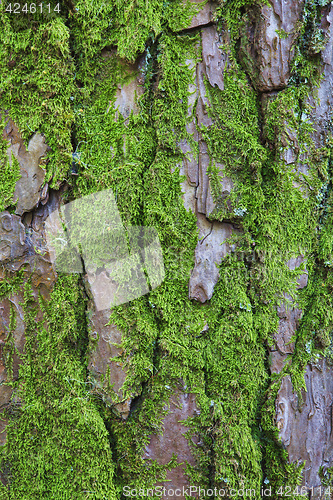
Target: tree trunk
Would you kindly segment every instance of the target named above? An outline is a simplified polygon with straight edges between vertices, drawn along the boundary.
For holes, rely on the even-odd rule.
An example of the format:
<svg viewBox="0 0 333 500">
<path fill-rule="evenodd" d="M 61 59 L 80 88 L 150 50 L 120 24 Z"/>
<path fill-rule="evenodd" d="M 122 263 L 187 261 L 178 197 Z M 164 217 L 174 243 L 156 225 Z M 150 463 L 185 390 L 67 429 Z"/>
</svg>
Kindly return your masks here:
<svg viewBox="0 0 333 500">
<path fill-rule="evenodd" d="M 47 4 L 1 4 L 0 106 L 2 126 L 0 216 L 1 469 L 0 499 L 110 499 L 127 497 L 200 498 L 291 497 L 330 498 L 333 461 L 333 311 L 332 188 L 331 179 L 333 78 L 332 61 L 333 33 L 333 3 L 326 0 L 221 0 L 217 3 L 194 0 L 67 1 Z"/>
</svg>

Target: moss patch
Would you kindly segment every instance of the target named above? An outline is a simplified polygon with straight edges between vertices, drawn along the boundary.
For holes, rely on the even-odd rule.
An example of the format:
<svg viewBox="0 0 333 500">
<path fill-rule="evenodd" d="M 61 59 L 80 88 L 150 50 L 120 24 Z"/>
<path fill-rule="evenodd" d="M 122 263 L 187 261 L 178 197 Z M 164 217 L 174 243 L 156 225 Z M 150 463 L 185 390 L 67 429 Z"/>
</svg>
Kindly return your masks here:
<svg viewBox="0 0 333 500">
<path fill-rule="evenodd" d="M 85 340 L 85 300 L 76 276 L 59 277 L 50 299 L 46 304 L 41 297 L 38 304 L 33 298 L 29 282 L 25 284 L 24 306 L 26 327 L 25 331 L 26 341 L 23 357 L 24 363 L 20 368 L 18 381 L 15 385 L 14 395 L 16 400 L 24 403 L 11 419 L 7 428 L 7 441 L 2 451 L 2 467 L 10 467 L 8 498 L 45 498 L 49 499 L 92 498 L 114 498 L 112 455 L 105 425 L 95 406 L 85 383 L 86 375 L 84 360 Z M 36 323 L 37 311 L 43 317 Z"/>
</svg>

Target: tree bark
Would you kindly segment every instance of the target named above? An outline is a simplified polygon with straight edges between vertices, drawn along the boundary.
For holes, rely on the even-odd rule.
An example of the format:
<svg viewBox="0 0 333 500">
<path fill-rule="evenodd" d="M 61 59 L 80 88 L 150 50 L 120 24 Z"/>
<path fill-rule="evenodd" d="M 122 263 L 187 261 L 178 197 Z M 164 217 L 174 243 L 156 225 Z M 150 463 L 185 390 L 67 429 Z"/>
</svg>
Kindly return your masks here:
<svg viewBox="0 0 333 500">
<path fill-rule="evenodd" d="M 294 497 L 330 498 L 333 455 L 332 418 L 333 390 L 333 313 L 332 188 L 331 179 L 333 76 L 333 3 L 326 0 L 236 0 L 215 2 L 192 0 L 109 2 L 80 0 L 48 4 L 1 4 L 0 107 L 2 128 L 0 218 L 1 470 L 0 499 L 107 499 L 142 496 L 196 498 Z"/>
</svg>

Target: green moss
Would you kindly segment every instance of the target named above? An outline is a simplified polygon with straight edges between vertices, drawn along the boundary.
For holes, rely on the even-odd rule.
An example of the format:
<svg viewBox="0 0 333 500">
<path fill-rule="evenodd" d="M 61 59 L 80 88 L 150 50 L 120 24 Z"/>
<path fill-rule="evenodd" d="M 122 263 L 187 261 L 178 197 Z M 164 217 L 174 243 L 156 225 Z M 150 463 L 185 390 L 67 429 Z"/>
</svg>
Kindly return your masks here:
<svg viewBox="0 0 333 500">
<path fill-rule="evenodd" d="M 214 121 L 213 125 L 207 129 L 202 128 L 202 135 L 208 146 L 211 162 L 208 172 L 211 184 L 212 194 L 216 207 L 210 216 L 214 220 L 237 220 L 248 212 L 253 218 L 262 205 L 263 199 L 261 184 L 261 171 L 263 162 L 267 157 L 267 153 L 259 140 L 258 116 L 256 99 L 256 95 L 248 84 L 245 74 L 238 70 L 235 61 L 224 75 L 225 90 L 221 92 L 218 88 L 210 88 L 206 83 L 206 89 L 210 105 L 209 114 Z M 220 169 L 216 166 L 217 161 L 223 168 L 223 176 L 229 176 L 233 182 L 234 186 L 230 195 L 225 195 L 222 191 L 221 179 L 219 175 Z"/>
<path fill-rule="evenodd" d="M 214 121 L 212 126 L 201 131 L 209 147 L 211 162 L 209 172 L 213 197 L 217 207 L 211 216 L 222 221 L 234 220 L 242 227 L 243 233 L 232 239 L 237 246 L 233 257 L 244 262 L 249 279 L 245 296 L 240 290 L 226 308 L 230 314 L 236 303 L 242 304 L 242 314 L 253 315 L 252 323 L 256 333 L 252 333 L 252 340 L 257 336 L 271 345 L 278 326 L 276 307 L 296 299 L 304 314 L 295 336 L 296 348 L 291 360 L 277 381 L 273 378 L 265 397 L 267 401 L 262 408 L 262 421 L 265 471 L 274 491 L 284 484 L 297 485 L 300 481 L 302 468 L 288 462 L 288 457 L 281 447 L 274 419 L 276 398 L 282 375 L 290 373 L 295 390 L 305 387 L 304 370 L 312 356 L 322 355 L 328 344 L 332 327 L 329 274 L 316 259 L 315 255 L 319 248 L 330 250 L 329 230 L 323 222 L 330 219 L 330 208 L 326 206 L 329 151 L 325 147 L 317 149 L 311 137 L 313 129 L 309 120 L 303 118 L 310 115 L 306 105 L 309 94 L 320 82 L 319 59 L 309 59 L 300 43 L 296 53 L 290 86 L 273 97 L 267 97 L 264 109 L 264 120 L 261 138 L 256 95 L 236 60 L 235 41 L 238 37 L 235 31 L 231 46 L 231 64 L 224 77 L 225 90 L 206 88 L 211 104 L 209 112 Z M 296 291 L 296 280 L 304 271 L 303 264 L 293 272 L 286 266 L 288 259 L 304 255 L 309 275 L 309 286 L 301 292 Z M 234 186 L 230 195 L 221 192 L 220 171 L 216 164 L 223 165 L 223 174 L 232 178 Z M 290 147 L 294 149 L 298 170 L 284 161 L 283 156 Z M 239 282 L 245 273 L 229 272 L 231 277 L 229 288 L 235 279 Z M 227 20 L 227 28 L 232 29 L 234 21 Z M 318 220 L 322 220 L 320 229 L 319 238 L 317 231 Z M 238 323 L 233 335 L 242 330 Z M 260 379 L 265 387 L 265 378 L 261 375 Z M 219 283 L 215 289 L 213 300 L 217 293 Z M 251 457 L 260 456 L 251 451 Z"/>
<path fill-rule="evenodd" d="M 3 451 L 3 466 L 8 466 L 10 470 L 10 498 L 45 498 L 49 499 L 92 498 L 114 498 L 112 457 L 106 429 L 85 385 L 85 366 L 83 362 L 85 345 L 84 334 L 85 301 L 76 276 L 67 276 L 58 278 L 50 299 L 46 304 L 42 298 L 39 304 L 34 300 L 29 283 L 26 283 L 24 300 L 26 335 L 25 351 L 23 355 L 24 364 L 20 366 L 18 390 L 15 397 L 24 402 L 18 415 L 11 418 L 7 428 L 7 441 Z"/>
<path fill-rule="evenodd" d="M 291 33 L 289 33 L 282 29 L 278 30 L 275 30 L 275 31 L 278 35 L 280 39 L 286 39 L 289 35 Z"/>
<path fill-rule="evenodd" d="M 13 358 L 15 351 L 15 344 L 14 333 L 16 325 L 16 316 L 14 308 L 12 304 L 10 304 L 10 313 L 9 326 L 4 346 L 3 347 L 3 357 L 4 363 L 6 367 L 7 373 L 7 380 L 10 384 L 13 378 Z"/>
<path fill-rule="evenodd" d="M 202 392 L 203 376 L 200 368 L 203 364 L 195 334 L 200 333 L 204 321 L 198 307 L 187 299 L 187 284 L 193 264 L 193 253 L 198 238 L 194 215 L 185 211 L 181 198 L 180 177 L 177 170 L 172 174 L 181 158 L 176 139 L 186 135 L 188 85 L 193 77 L 192 72 L 183 66 L 186 56 L 193 55 L 197 37 L 178 37 L 170 33 L 162 36 L 155 50 L 158 55 L 159 82 L 152 97 L 149 86 L 139 101 L 139 113 L 129 115 L 126 119 L 113 108 L 117 85 L 124 79 L 118 59 L 114 55 L 104 62 L 92 93 L 82 101 L 85 111 L 84 120 L 77 118 L 77 132 L 81 164 L 78 178 L 73 184 L 73 193 L 84 194 L 110 186 L 117 196 L 117 204 L 125 225 L 152 225 L 157 229 L 162 245 L 166 278 L 162 285 L 148 296 L 137 299 L 129 304 L 116 308 L 111 318 L 122 331 L 122 361 L 129 374 L 123 388 L 125 397 L 141 395 L 142 403 L 125 422 L 119 421 L 110 410 L 106 410 L 105 417 L 112 432 L 118 463 L 118 482 L 120 488 L 125 484 L 144 487 L 152 486 L 158 477 L 164 477 L 167 470 L 175 465 L 175 459 L 165 467 L 154 462 L 149 469 L 143 457 L 144 448 L 151 434 L 160 429 L 172 389 L 181 377 L 194 387 L 200 386 Z M 153 97 L 155 102 L 152 108 L 149 100 Z M 147 77 L 155 78 L 152 71 Z"/>
<path fill-rule="evenodd" d="M 220 267 L 220 279 L 215 289 L 211 304 L 212 310 L 205 350 L 206 394 L 210 400 L 210 408 L 214 425 L 213 439 L 214 467 L 214 485 L 221 487 L 252 488 L 259 492 L 262 479 L 261 461 L 262 455 L 255 429 L 257 428 L 259 415 L 258 411 L 262 402 L 263 394 L 267 381 L 267 375 L 264 362 L 265 351 L 255 326 L 255 313 L 251 306 L 246 309 L 241 304 L 252 304 L 247 292 L 249 277 L 243 262 L 238 261 L 235 255 L 224 259 Z M 239 278 L 230 280 L 231 272 Z"/>
<path fill-rule="evenodd" d="M 220 26 L 221 30 L 226 25 L 230 33 L 231 49 L 234 55 L 236 54 L 236 43 L 239 38 L 241 30 L 245 20 L 243 12 L 264 5 L 269 5 L 268 0 L 221 0 L 219 5 L 215 13 L 215 18 Z"/>
<path fill-rule="evenodd" d="M 190 20 L 199 9 L 188 1 L 182 4 L 179 0 L 169 0 L 165 2 L 154 0 L 148 3 L 143 0 L 132 0 L 129 2 L 117 2 L 114 10 L 115 20 L 115 31 L 114 40 L 118 46 L 118 53 L 120 57 L 133 61 L 136 59 L 137 55 L 144 52 L 146 45 L 146 41 L 150 38 L 155 39 L 167 25 L 174 31 L 179 31 L 189 25 Z"/>
<path fill-rule="evenodd" d="M 127 378 L 123 389 L 127 398 L 139 394 L 139 402 L 125 422 L 115 418 L 111 410 L 105 409 L 104 416 L 112 433 L 118 468 L 117 481 L 120 489 L 123 485 L 149 487 L 164 476 L 173 463 L 163 466 L 143 460 L 144 450 L 152 433 L 160 432 L 170 397 L 181 380 L 196 395 L 201 414 L 187 422 L 190 428 L 188 439 L 194 434 L 203 438 L 204 447 L 192 449 L 198 460 L 198 466 L 187 468 L 190 477 L 204 485 L 209 485 L 212 456 L 215 470 L 214 483 L 221 486 L 221 475 L 229 478 L 230 484 L 239 486 L 246 476 L 257 491 L 262 481 L 260 446 L 254 430 L 257 424 L 258 411 L 267 377 L 264 364 L 264 350 L 256 326 L 258 322 L 253 311 L 241 310 L 240 303 L 249 304 L 248 288 L 249 278 L 248 274 L 231 290 L 227 279 L 221 281 L 214 301 L 203 308 L 188 299 L 188 285 L 197 238 L 195 215 L 186 211 L 181 198 L 180 177 L 176 166 L 183 159 L 178 147 L 179 139 L 190 139 L 186 131 L 188 88 L 194 72 L 184 65 L 186 59 L 199 57 L 196 52 L 197 37 L 164 33 L 156 46 L 158 79 L 153 94 L 148 89 L 140 101 L 140 113 L 124 119 L 112 110 L 116 80 L 109 84 L 108 71 L 116 75 L 117 61 L 106 63 L 92 95 L 84 104 L 84 121 L 77 121 L 81 165 L 79 175 L 72 188 L 74 193 L 86 194 L 98 187 L 113 187 L 124 223 L 151 225 L 157 229 L 162 245 L 166 277 L 162 285 L 145 297 L 115 309 L 111 318 L 122 331 L 122 360 L 127 370 Z M 225 274 L 246 271 L 245 265 L 231 259 L 225 261 Z M 253 97 L 248 97 L 249 90 L 234 83 L 233 92 L 244 94 L 255 111 Z M 205 321 L 210 325 L 209 333 L 202 332 Z M 147 97 L 154 102 L 150 112 Z M 121 166 L 122 175 L 118 174 L 116 165 Z M 234 443 L 234 450 L 229 450 L 229 442 Z M 95 148 L 90 137 L 98 140 Z M 248 439 L 244 442 L 242 434 L 246 433 Z M 261 151 L 257 141 L 252 143 Z M 236 334 L 238 339 L 237 345 L 233 340 Z"/>
<path fill-rule="evenodd" d="M 24 271 L 19 271 L 14 274 L 12 274 L 5 270 L 3 273 L 2 280 L 0 283 L 0 298 L 1 300 L 11 295 L 16 292 L 22 287 L 24 280 Z"/>
<path fill-rule="evenodd" d="M 184 159 L 178 144 L 184 139 L 195 149 L 196 145 L 187 132 L 189 87 L 195 76 L 187 61 L 200 61 L 199 34 L 181 32 L 194 12 L 188 3 L 133 1 L 112 3 L 80 1 L 56 19 L 3 17 L 2 50 L 3 83 L 0 106 L 7 108 L 27 140 L 34 130 L 43 131 L 52 150 L 47 167 L 47 178 L 55 188 L 66 178 L 69 185 L 66 202 L 111 187 L 125 226 L 144 225 L 156 227 L 161 242 L 166 276 L 162 284 L 149 294 L 114 309 L 110 319 L 122 330 L 122 353 L 119 358 L 128 374 L 123 389 L 125 398 L 136 398 L 126 422 L 110 407 L 108 374 L 103 382 L 103 398 L 98 398 L 87 377 L 88 335 L 86 320 L 86 297 L 76 276 L 59 276 L 49 302 L 34 299 L 29 284 L 25 285 L 26 346 L 15 394 L 24 404 L 9 423 L 7 443 L 2 451 L 2 466 L 10 468 L 10 487 L 1 487 L 6 498 L 114 498 L 125 485 L 147 488 L 164 479 L 168 470 L 176 466 L 176 456 L 166 466 L 143 458 L 151 434 L 161 433 L 172 395 L 179 390 L 196 394 L 197 414 L 187 420 L 187 438 L 197 464 L 186 468 L 192 484 L 255 489 L 258 497 L 265 472 L 275 493 L 281 485 L 298 485 L 303 467 L 288 463 L 287 452 L 282 448 L 275 423 L 275 401 L 283 375 L 291 375 L 295 390 L 304 387 L 304 368 L 311 357 L 328 351 L 332 324 L 332 262 L 330 166 L 331 142 L 318 150 L 311 139 L 312 126 L 305 118 L 307 96 L 320 80 L 317 55 L 309 56 L 310 43 L 304 41 L 306 22 L 301 29 L 290 84 L 274 98 L 267 99 L 263 122 L 256 94 L 235 55 L 246 8 L 262 3 L 242 0 L 220 3 L 217 16 L 230 32 L 230 66 L 224 75 L 224 91 L 205 83 L 212 126 L 198 128 L 208 146 L 211 162 L 208 173 L 217 208 L 211 217 L 222 222 L 232 220 L 241 230 L 233 238 L 234 250 L 220 265 L 220 278 L 211 301 L 202 306 L 188 299 L 188 286 L 198 237 L 195 215 L 184 208 L 178 164 Z M 295 352 L 279 376 L 269 376 L 267 346 L 271 346 L 278 327 L 277 305 L 297 300 L 304 313 L 295 338 Z M 132 114 L 123 114 L 114 108 L 119 86 L 130 84 L 137 76 L 135 59 L 144 52 L 140 68 L 145 78 Z M 296 279 L 304 272 L 304 265 L 291 272 L 286 262 L 304 254 L 310 285 L 298 292 Z M 283 160 L 283 155 L 291 146 L 305 172 L 301 174 Z M 219 163 L 235 185 L 228 198 L 221 190 Z M 1 296 L 7 296 L 22 286 L 21 276 L 0 285 Z M 12 195 L 15 175 L 9 181 L 5 202 Z M 8 337 L 8 360 L 12 354 L 13 341 Z M 201 446 L 193 446 L 193 435 L 200 439 Z M 306 4 L 316 25 L 317 14 Z M 70 159 L 74 162 L 75 175 L 70 175 Z M 16 325 L 12 314 L 11 331 Z M 34 50 L 40 43 L 44 51 Z"/>
<path fill-rule="evenodd" d="M 8 14 L 4 13 L 6 5 L 3 3 L 0 8 L 0 14 L 2 27 L 1 34 L 0 65 L 2 77 L 1 83 L 0 104 L 0 109 L 7 109 L 11 118 L 18 126 L 26 143 L 34 131 L 45 134 L 46 141 L 52 150 L 48 154 L 48 160 L 46 181 L 51 182 L 51 187 L 57 187 L 64 178 L 66 173 L 69 158 L 68 154 L 71 150 L 71 125 L 73 118 L 72 103 L 71 99 L 74 95 L 74 68 L 69 49 L 69 31 L 62 17 L 55 16 L 47 19 L 40 15 L 20 15 Z"/>
</svg>

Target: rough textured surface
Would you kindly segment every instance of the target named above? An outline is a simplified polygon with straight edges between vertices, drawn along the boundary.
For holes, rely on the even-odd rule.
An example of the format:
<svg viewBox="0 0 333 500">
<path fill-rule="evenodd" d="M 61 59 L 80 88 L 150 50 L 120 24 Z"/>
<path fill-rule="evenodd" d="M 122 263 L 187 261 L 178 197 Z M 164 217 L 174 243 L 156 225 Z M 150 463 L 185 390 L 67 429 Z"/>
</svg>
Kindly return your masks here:
<svg viewBox="0 0 333 500">
<path fill-rule="evenodd" d="M 211 299 L 214 291 L 214 287 L 218 281 L 219 275 L 218 266 L 230 250 L 230 246 L 224 241 L 231 236 L 233 229 L 232 225 L 215 221 L 211 223 L 204 217 L 198 213 L 199 241 L 195 251 L 195 265 L 190 278 L 189 285 L 189 297 L 203 303 Z"/>
<path fill-rule="evenodd" d="M 189 488 L 190 483 L 185 473 L 185 469 L 187 464 L 194 466 L 195 461 L 185 434 L 189 429 L 182 421 L 194 416 L 198 409 L 196 404 L 195 395 L 190 393 L 186 393 L 178 389 L 170 398 L 167 404 L 169 411 L 163 422 L 163 430 L 162 434 L 152 435 L 149 443 L 146 447 L 144 458 L 146 460 L 157 460 L 158 463 L 166 465 L 171 461 L 173 453 L 177 455 L 178 466 L 167 472 L 166 481 L 157 484 L 169 490 L 179 489 L 177 496 L 184 499 L 187 498 L 183 494 L 183 488 Z M 168 499 L 173 497 L 173 495 L 163 497 Z"/>
<path fill-rule="evenodd" d="M 331 385 L 332 373 L 332 365 L 323 358 L 315 362 L 311 362 L 307 365 L 305 377 L 306 391 L 302 390 L 301 400 L 294 390 L 290 377 L 286 375 L 282 380 L 281 386 L 276 399 L 276 420 L 282 442 L 287 449 L 290 462 L 296 462 L 301 459 L 305 461 L 302 484 L 308 488 L 317 488 L 313 497 L 320 498 L 319 488 L 322 483 L 319 471 L 321 466 L 325 472 L 331 465 L 333 460 L 332 449 L 332 434 L 331 429 L 332 421 L 331 410 L 333 390 Z M 328 39 L 326 47 L 321 56 L 323 77 L 318 90 L 316 102 L 310 95 L 309 102 L 312 107 L 309 114 L 314 125 L 312 136 L 315 147 L 319 148 L 325 145 L 327 132 L 331 118 L 332 108 L 332 55 L 331 51 L 332 43 L 332 32 L 331 28 L 332 6 L 323 9 L 321 20 L 323 29 Z M 298 331 L 303 313 L 299 308 L 295 307 L 287 311 L 284 307 L 278 311 L 279 321 L 279 330 L 275 338 L 278 352 L 272 352 L 272 371 L 277 372 L 281 371 L 286 360 L 286 354 L 294 352 L 294 344 L 289 341 Z M 291 163 L 296 163 L 298 148 L 296 130 L 292 131 L 285 129 L 286 139 L 282 146 L 292 145 L 284 152 L 284 159 L 287 165 Z M 298 278 L 298 290 L 306 287 L 308 283 L 308 272 Z M 294 269 L 302 263 L 303 259 L 300 255 L 297 259 L 291 259 L 288 263 L 289 269 Z M 294 167 L 305 174 L 309 171 L 306 165 L 298 165 Z M 310 350 L 312 344 L 310 340 L 305 348 Z M 294 183 L 295 187 L 299 190 L 300 183 Z M 303 115 L 302 119 L 307 120 L 310 118 Z M 302 154 L 301 159 L 307 158 Z"/>
<path fill-rule="evenodd" d="M 126 378 L 126 372 L 121 361 L 111 359 L 122 354 L 121 341 L 121 333 L 114 324 L 108 325 L 110 318 L 110 314 L 106 311 L 96 311 L 92 304 L 88 314 L 89 318 L 89 327 L 92 344 L 91 352 L 89 357 L 88 372 L 89 370 L 91 384 L 94 392 L 103 395 L 107 403 L 115 406 L 124 419 L 129 415 L 131 399 L 123 400 L 122 387 Z"/>
<path fill-rule="evenodd" d="M 11 142 L 7 152 L 11 164 L 12 159 L 12 155 L 17 159 L 20 165 L 20 170 L 21 178 L 17 181 L 13 199 L 13 203 L 17 203 L 15 213 L 21 216 L 24 212 L 28 212 L 36 207 L 41 199 L 45 200 L 47 193 L 47 184 L 46 189 L 42 189 L 45 177 L 45 170 L 40 167 L 41 158 L 45 155 L 48 150 L 44 137 L 40 134 L 34 134 L 30 140 L 26 150 L 21 136 L 16 125 L 10 119 L 4 131 L 4 138 Z"/>
<path fill-rule="evenodd" d="M 43 227 L 43 222 L 52 211 L 59 207 L 60 198 L 58 193 L 52 192 L 47 205 L 42 205 L 32 213 L 27 225 L 23 225 L 19 216 L 5 212 L 0 213 L 2 224 L 0 231 L 1 252 L 0 257 L 0 281 L 13 278 L 18 271 L 23 271 L 22 286 L 18 291 L 0 299 L 0 307 L 1 377 L 1 402 L 0 411 L 22 404 L 13 395 L 13 389 L 4 383 L 19 379 L 19 367 L 22 362 L 22 355 L 25 351 L 25 330 L 24 311 L 23 306 L 24 302 L 23 283 L 30 279 L 32 286 L 32 293 L 36 306 L 38 302 L 38 295 L 41 294 L 44 300 L 48 300 L 56 278 L 48 253 Z M 1 425 L 1 443 L 5 443 L 5 421 Z M 37 322 L 41 320 L 40 310 L 36 317 Z M 14 324 L 12 318 L 16 318 Z"/>
<path fill-rule="evenodd" d="M 128 83 L 122 85 L 118 85 L 115 97 L 114 108 L 116 111 L 117 109 L 116 120 L 119 112 L 126 120 L 132 112 L 136 114 L 139 113 L 138 100 L 144 91 L 143 82 L 144 84 L 144 76 L 142 72 L 142 66 L 144 63 L 144 58 L 140 58 L 136 64 L 123 66 L 128 79 Z M 104 53 L 104 57 L 107 57 L 108 53 Z"/>
<path fill-rule="evenodd" d="M 24 251 L 26 250 L 25 243 L 26 236 L 25 233 L 25 228 L 21 221 L 20 217 L 13 215 L 6 211 L 1 213 L 0 242 L 0 260 L 3 261 L 14 259 L 23 255 Z"/>
<path fill-rule="evenodd" d="M 301 401 L 293 391 L 293 387 L 289 375 L 283 378 L 276 402 L 276 420 L 282 442 L 288 451 L 290 462 L 305 460 L 302 484 L 308 488 L 321 486 L 321 480 L 318 473 L 320 467 L 324 467 L 324 471 L 331 466 L 333 458 L 332 413 L 333 392 L 332 381 L 332 366 L 322 359 L 315 364 L 311 363 L 307 367 L 305 376 L 306 386 L 306 391 L 302 391 Z"/>
<path fill-rule="evenodd" d="M 299 327 L 300 322 L 303 312 L 297 306 L 290 296 L 287 296 L 288 303 L 284 303 L 277 308 L 277 313 L 279 320 L 279 325 L 277 333 L 274 336 L 275 346 L 279 352 L 274 357 L 275 363 L 272 364 L 271 370 L 274 372 L 280 372 L 282 366 L 280 365 L 281 361 L 280 355 L 285 359 L 287 354 L 293 354 L 295 345 L 292 340 Z M 296 258 L 291 258 L 287 263 L 288 268 L 291 270 L 296 270 L 304 261 L 303 255 Z M 299 290 L 307 286 L 308 278 L 308 273 L 307 271 L 297 279 L 297 289 Z"/>
<path fill-rule="evenodd" d="M 188 113 L 190 117 L 195 111 L 196 121 L 190 121 L 187 126 L 187 131 L 198 144 L 198 152 L 194 151 L 186 140 L 179 143 L 184 156 L 180 171 L 186 177 L 182 185 L 184 204 L 186 208 L 197 214 L 197 222 L 199 233 L 199 239 L 195 253 L 195 264 L 189 283 L 189 297 L 203 303 L 211 299 L 219 275 L 217 267 L 228 252 L 228 246 L 224 242 L 232 233 L 232 226 L 228 224 L 222 224 L 218 222 L 210 222 L 208 218 L 216 207 L 212 197 L 210 183 L 207 170 L 210 163 L 210 159 L 207 146 L 200 133 L 200 127 L 208 127 L 213 123 L 208 113 L 209 102 L 207 98 L 205 87 L 205 78 L 213 87 L 217 86 L 220 90 L 224 89 L 223 74 L 228 65 L 228 56 L 220 47 L 224 38 L 218 34 L 215 25 L 202 30 L 201 37 L 202 62 L 198 63 L 195 68 L 193 59 L 185 62 L 193 72 L 193 83 L 189 84 Z M 230 194 L 233 184 L 230 178 L 223 174 L 223 165 L 217 164 L 221 181 L 222 190 L 225 195 Z"/>
<path fill-rule="evenodd" d="M 247 55 L 246 59 L 248 64 L 251 69 L 251 78 L 257 89 L 261 92 L 268 92 L 285 88 L 288 83 L 297 35 L 297 23 L 300 22 L 303 4 L 303 0 L 270 0 L 270 5 L 263 5 L 260 10 L 252 13 L 252 21 L 249 25 L 250 39 L 252 43 L 247 43 L 244 37 L 242 49 Z"/>
<path fill-rule="evenodd" d="M 332 481 L 332 395 L 333 263 L 332 126 L 332 5 L 324 0 L 297 2 L 287 0 L 207 2 L 195 17 L 189 14 L 187 1 L 111 2 L 81 0 L 79 8 L 69 5 L 50 19 L 15 16 L 1 12 L 0 69 L 6 83 L 0 93 L 0 109 L 9 110 L 10 121 L 3 136 L 1 180 L 6 190 L 0 222 L 0 409 L 2 413 L 0 497 L 53 499 L 94 497 L 115 500 L 124 486 L 148 489 L 166 476 L 162 485 L 171 490 L 194 483 L 207 488 L 254 488 L 259 499 L 262 485 L 271 485 L 274 499 L 279 488 L 303 486 L 310 488 Z M 128 226 L 153 226 L 160 236 L 166 277 L 156 289 L 108 312 L 95 310 L 91 290 L 107 297 L 109 276 L 98 264 L 92 269 L 80 262 L 75 274 L 53 272 L 42 223 L 63 204 L 112 188 L 121 219 Z M 92 240 L 101 230 L 103 210 L 90 217 L 94 224 L 80 224 Z M 8 169 L 8 157 L 16 168 L 19 161 L 20 179 Z M 61 220 L 53 218 L 55 232 L 61 228 Z M 65 192 L 55 193 L 61 182 L 66 186 Z"/>
<path fill-rule="evenodd" d="M 193 17 L 189 26 L 188 25 L 188 29 L 194 28 L 208 24 L 212 22 L 215 9 L 216 9 L 216 4 L 213 2 L 206 2 L 204 6 L 200 8 L 199 12 L 195 15 Z M 197 4 L 199 7 L 202 2 L 202 0 L 190 0 L 193 5 Z"/>
<path fill-rule="evenodd" d="M 313 136 L 316 146 L 319 147 L 323 146 L 325 143 L 329 125 L 332 115 L 332 108 L 333 100 L 332 96 L 333 82 L 333 31 L 332 27 L 333 21 L 333 6 L 329 3 L 323 11 L 321 18 L 321 28 L 326 38 L 326 42 L 325 47 L 321 53 L 322 68 L 321 68 L 323 77 L 316 93 L 317 100 L 315 103 L 313 98 L 308 99 L 310 103 L 313 107 L 310 114 L 315 130 Z"/>
<path fill-rule="evenodd" d="M 203 62 L 206 75 L 209 82 L 213 87 L 217 85 L 220 90 L 224 90 L 223 74 L 228 58 L 227 54 L 220 48 L 224 40 L 218 33 L 215 26 L 213 26 L 202 30 L 202 48 Z"/>
<path fill-rule="evenodd" d="M 192 211 L 209 216 L 215 207 L 212 197 L 207 169 L 210 162 L 207 146 L 199 131 L 200 127 L 208 127 L 213 123 L 208 114 L 209 102 L 205 88 L 205 78 L 212 86 L 216 86 L 222 91 L 224 87 L 223 74 L 228 65 L 228 55 L 220 48 L 223 38 L 218 34 L 215 25 L 202 30 L 201 37 L 201 48 L 203 61 L 194 66 L 194 60 L 186 61 L 189 68 L 193 70 L 193 82 L 189 85 L 188 112 L 189 117 L 195 111 L 196 121 L 190 121 L 187 126 L 187 131 L 198 144 L 198 152 L 193 151 L 187 141 L 183 141 L 180 146 L 185 156 L 182 168 L 186 176 L 186 184 L 183 184 L 184 200 L 186 208 L 191 208 Z M 222 188 L 224 192 L 229 194 L 232 188 L 232 180 L 223 174 L 223 165 L 217 164 L 220 170 Z M 193 189 L 188 186 L 197 187 L 193 197 Z"/>
</svg>

